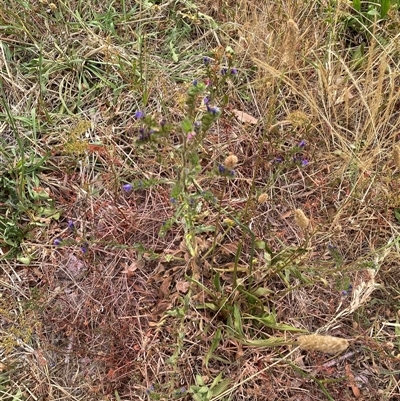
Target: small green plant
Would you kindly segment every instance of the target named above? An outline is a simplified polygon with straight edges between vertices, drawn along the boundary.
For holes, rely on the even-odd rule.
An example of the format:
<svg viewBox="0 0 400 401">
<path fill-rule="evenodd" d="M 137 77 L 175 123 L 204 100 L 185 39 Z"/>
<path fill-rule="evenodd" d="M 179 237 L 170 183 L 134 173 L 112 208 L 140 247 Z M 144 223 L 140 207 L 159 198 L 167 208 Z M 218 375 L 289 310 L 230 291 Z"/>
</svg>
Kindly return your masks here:
<svg viewBox="0 0 400 401">
<path fill-rule="evenodd" d="M 191 386 L 190 387 L 189 393 L 191 393 L 194 401 L 209 401 L 224 392 L 231 383 L 230 378 L 224 380 L 221 372 L 217 377 L 215 377 L 211 384 L 207 385 L 204 379 L 201 375 L 196 375 L 195 382 L 196 380 L 196 384 Z"/>
<path fill-rule="evenodd" d="M 20 246 L 31 230 L 36 227 L 45 226 L 49 220 L 53 219 L 57 220 L 60 215 L 54 206 L 54 202 L 50 195 L 40 184 L 40 180 L 39 175 L 44 169 L 46 158 L 36 156 L 32 153 L 25 154 L 15 163 L 9 163 L 8 166 L 0 166 L 2 173 L 0 177 L 0 245 L 6 250 L 5 254 L 9 256 L 14 255 L 20 251 Z M 13 157 L 0 142 L 1 153 L 5 159 L 11 161 Z M 30 256 L 26 255 L 20 254 L 21 262 L 29 264 Z"/>
</svg>

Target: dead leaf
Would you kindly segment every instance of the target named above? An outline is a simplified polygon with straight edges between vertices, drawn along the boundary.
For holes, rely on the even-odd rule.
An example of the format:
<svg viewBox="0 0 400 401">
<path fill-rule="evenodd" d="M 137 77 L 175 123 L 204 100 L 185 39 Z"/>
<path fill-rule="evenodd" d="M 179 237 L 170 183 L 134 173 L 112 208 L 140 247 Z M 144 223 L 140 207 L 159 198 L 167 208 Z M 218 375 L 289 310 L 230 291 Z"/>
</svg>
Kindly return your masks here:
<svg viewBox="0 0 400 401">
<path fill-rule="evenodd" d="M 161 298 L 165 298 L 169 296 L 170 293 L 169 288 L 172 280 L 172 276 L 167 276 L 163 281 L 159 289 L 159 295 Z"/>
<path fill-rule="evenodd" d="M 349 100 L 351 100 L 354 96 L 351 92 L 351 88 L 348 88 L 339 96 L 335 102 L 335 105 L 337 105 Z"/>
<path fill-rule="evenodd" d="M 127 275 L 129 277 L 131 277 L 138 268 L 139 267 L 137 261 L 132 261 L 132 262 L 129 266 L 125 266 L 125 269 L 121 272 Z"/>
<path fill-rule="evenodd" d="M 186 294 L 188 292 L 190 285 L 190 283 L 186 281 L 178 281 L 176 284 L 176 290 L 181 293 Z"/>
<path fill-rule="evenodd" d="M 237 253 L 238 247 L 239 246 L 237 241 L 233 242 L 232 242 L 224 244 L 221 247 L 221 253 L 224 255 L 234 255 Z"/>
<path fill-rule="evenodd" d="M 254 117 L 249 114 L 239 110 L 235 109 L 232 110 L 238 120 L 243 123 L 257 124 L 258 123 L 258 119 Z"/>
<path fill-rule="evenodd" d="M 357 387 L 355 379 L 353 373 L 352 373 L 350 364 L 346 363 L 345 368 L 346 374 L 348 378 L 349 382 L 349 384 L 353 392 L 353 395 L 357 398 L 359 398 L 361 395 L 360 389 Z"/>
<path fill-rule="evenodd" d="M 158 302 L 158 303 L 155 307 L 152 312 L 153 317 L 155 318 L 160 315 L 164 313 L 166 311 L 171 308 L 171 304 L 169 301 L 165 300 L 162 300 Z"/>
</svg>

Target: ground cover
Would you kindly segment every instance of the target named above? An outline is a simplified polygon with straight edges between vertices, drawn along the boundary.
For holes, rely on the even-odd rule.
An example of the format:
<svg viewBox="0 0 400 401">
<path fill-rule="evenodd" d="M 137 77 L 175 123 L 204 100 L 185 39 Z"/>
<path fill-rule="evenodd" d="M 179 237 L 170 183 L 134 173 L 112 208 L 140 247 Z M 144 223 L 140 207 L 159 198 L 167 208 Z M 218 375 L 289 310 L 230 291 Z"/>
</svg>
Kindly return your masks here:
<svg viewBox="0 0 400 401">
<path fill-rule="evenodd" d="M 399 188 L 399 15 L 395 6 L 339 1 L 204 1 L 49 1 L 5 0 L 0 6 L 0 271 L 0 393 L 3 400 L 354 400 L 399 400 Z"/>
</svg>

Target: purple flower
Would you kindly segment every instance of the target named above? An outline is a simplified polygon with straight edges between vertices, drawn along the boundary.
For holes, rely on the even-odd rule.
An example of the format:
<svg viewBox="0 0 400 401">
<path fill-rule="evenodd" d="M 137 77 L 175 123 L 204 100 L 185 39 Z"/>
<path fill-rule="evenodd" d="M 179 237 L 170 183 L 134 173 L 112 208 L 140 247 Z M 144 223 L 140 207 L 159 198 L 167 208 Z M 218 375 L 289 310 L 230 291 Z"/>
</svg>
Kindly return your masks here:
<svg viewBox="0 0 400 401">
<path fill-rule="evenodd" d="M 205 105 L 208 105 L 210 101 L 209 97 L 207 96 L 206 96 L 203 101 Z"/>
<path fill-rule="evenodd" d="M 140 119 L 144 118 L 145 114 L 145 113 L 139 110 L 135 112 L 135 117 L 136 119 Z"/>
<path fill-rule="evenodd" d="M 301 140 L 298 145 L 300 148 L 304 148 L 306 145 L 306 141 L 305 140 Z"/>
<path fill-rule="evenodd" d="M 220 174 L 224 174 L 226 171 L 226 169 L 224 165 L 220 164 L 218 166 L 218 170 Z"/>
<path fill-rule="evenodd" d="M 227 71 L 228 71 L 227 68 L 222 68 L 221 71 L 221 75 L 226 75 Z"/>
<path fill-rule="evenodd" d="M 208 107 L 208 111 L 214 115 L 218 114 L 220 111 L 221 110 L 217 107 L 216 106 L 212 107 Z"/>
<path fill-rule="evenodd" d="M 62 241 L 62 239 L 58 238 L 54 240 L 54 245 L 58 246 L 61 245 Z"/>
<path fill-rule="evenodd" d="M 200 128 L 201 126 L 201 121 L 200 120 L 196 120 L 194 123 L 194 127 L 196 128 Z"/>
<path fill-rule="evenodd" d="M 146 390 L 146 394 L 149 394 L 154 391 L 154 385 L 152 385 Z"/>
<path fill-rule="evenodd" d="M 310 162 L 306 159 L 302 159 L 301 161 L 301 165 L 304 167 L 308 165 L 309 163 Z"/>
<path fill-rule="evenodd" d="M 206 55 L 203 59 L 204 66 L 205 65 L 209 65 L 211 62 L 211 58 L 207 56 Z"/>
<path fill-rule="evenodd" d="M 133 188 L 132 184 L 126 183 L 128 184 L 124 184 L 122 187 L 123 191 L 126 192 L 130 192 Z"/>
<path fill-rule="evenodd" d="M 275 158 L 273 162 L 274 163 L 281 163 L 283 162 L 283 158 L 279 156 Z"/>
<path fill-rule="evenodd" d="M 238 71 L 236 68 L 232 68 L 230 72 L 231 72 L 232 75 L 237 75 Z"/>
<path fill-rule="evenodd" d="M 85 243 L 81 245 L 81 249 L 82 253 L 85 253 L 83 254 L 87 253 L 88 249 L 88 245 L 89 244 Z"/>
<path fill-rule="evenodd" d="M 193 86 L 197 86 L 198 85 L 198 81 L 196 80 L 195 79 L 192 83 Z"/>
<path fill-rule="evenodd" d="M 74 230 L 75 229 L 74 222 L 72 220 L 68 220 L 68 227 L 70 230 Z"/>
<path fill-rule="evenodd" d="M 349 293 L 345 290 L 342 291 L 342 296 L 347 296 L 348 294 Z"/>
</svg>

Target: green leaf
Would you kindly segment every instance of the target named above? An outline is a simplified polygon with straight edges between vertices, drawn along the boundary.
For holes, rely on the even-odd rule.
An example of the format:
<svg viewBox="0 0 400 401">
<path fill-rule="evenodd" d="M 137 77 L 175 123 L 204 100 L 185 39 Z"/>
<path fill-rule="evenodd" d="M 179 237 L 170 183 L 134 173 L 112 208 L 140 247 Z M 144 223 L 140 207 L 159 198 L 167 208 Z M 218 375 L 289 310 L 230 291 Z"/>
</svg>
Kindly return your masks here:
<svg viewBox="0 0 400 401">
<path fill-rule="evenodd" d="M 267 288 L 259 287 L 253 291 L 253 294 L 257 297 L 264 296 L 264 295 L 273 293 L 273 291 Z"/>
<path fill-rule="evenodd" d="M 221 328 L 218 328 L 215 334 L 210 348 L 207 353 L 205 357 L 205 365 L 207 369 L 208 367 L 208 363 L 214 352 L 217 348 L 220 342 L 222 337 L 221 332 Z"/>
<path fill-rule="evenodd" d="M 171 198 L 172 198 L 177 200 L 182 192 L 182 186 L 178 183 L 172 188 L 171 193 Z"/>
<path fill-rule="evenodd" d="M 242 319 L 239 308 L 236 304 L 234 305 L 233 316 L 234 320 L 233 321 L 235 331 L 243 338 L 245 337 L 244 335 L 242 323 Z"/>
<path fill-rule="evenodd" d="M 231 382 L 232 381 L 228 378 L 217 384 L 212 390 L 212 396 L 217 396 L 224 392 L 230 384 Z"/>
<path fill-rule="evenodd" d="M 265 241 L 259 240 L 257 241 L 255 241 L 255 248 L 259 250 L 264 250 L 266 249 L 266 245 Z"/>
<path fill-rule="evenodd" d="M 394 209 L 394 215 L 397 221 L 400 222 L 400 209 Z"/>
<path fill-rule="evenodd" d="M 182 121 L 181 126 L 184 133 L 188 133 L 193 131 L 193 127 L 191 121 L 187 119 L 186 119 Z"/>
<path fill-rule="evenodd" d="M 385 18 L 390 8 L 390 0 L 381 0 L 381 18 Z"/>
<path fill-rule="evenodd" d="M 361 0 L 353 0 L 353 7 L 356 11 L 360 12 L 361 10 Z"/>
<path fill-rule="evenodd" d="M 217 271 L 214 276 L 213 281 L 214 286 L 217 291 L 220 292 L 221 290 L 220 277 L 220 273 Z"/>
<path fill-rule="evenodd" d="M 17 259 L 19 261 L 25 265 L 29 265 L 31 262 L 32 258 L 29 256 L 25 257 L 27 256 L 18 256 Z"/>
</svg>

